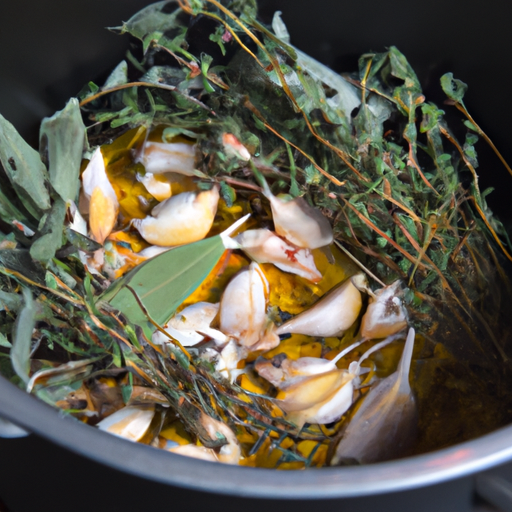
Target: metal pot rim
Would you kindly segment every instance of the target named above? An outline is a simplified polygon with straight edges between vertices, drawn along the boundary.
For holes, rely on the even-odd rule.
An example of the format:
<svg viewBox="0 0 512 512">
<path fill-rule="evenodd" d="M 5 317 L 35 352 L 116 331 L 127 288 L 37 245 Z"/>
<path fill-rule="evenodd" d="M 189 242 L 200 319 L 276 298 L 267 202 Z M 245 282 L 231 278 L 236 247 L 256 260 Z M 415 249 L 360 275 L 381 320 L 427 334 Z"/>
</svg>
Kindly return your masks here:
<svg viewBox="0 0 512 512">
<path fill-rule="evenodd" d="M 364 496 L 381 493 L 399 491 L 436 484 L 487 469 L 512 459 L 512 426 L 508 426 L 474 440 L 424 455 L 383 463 L 354 467 L 344 467 L 313 469 L 305 471 L 279 471 L 267 469 L 232 466 L 197 460 L 121 439 L 84 424 L 69 416 L 65 416 L 43 402 L 0 377 L 0 415 L 37 435 L 80 455 L 110 467 L 136 476 L 165 484 L 213 493 L 235 496 L 274 499 L 326 499 Z"/>
</svg>

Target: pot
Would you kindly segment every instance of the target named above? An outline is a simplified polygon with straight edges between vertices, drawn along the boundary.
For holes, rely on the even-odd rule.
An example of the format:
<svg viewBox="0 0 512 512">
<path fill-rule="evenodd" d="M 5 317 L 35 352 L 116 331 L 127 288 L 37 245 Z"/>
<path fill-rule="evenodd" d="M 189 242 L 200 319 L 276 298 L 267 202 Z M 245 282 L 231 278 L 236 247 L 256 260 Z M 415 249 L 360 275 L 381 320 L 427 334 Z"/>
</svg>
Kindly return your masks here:
<svg viewBox="0 0 512 512">
<path fill-rule="evenodd" d="M 261 505 L 272 503 L 281 510 L 299 510 L 306 505 L 301 500 L 326 500 L 338 509 L 343 499 L 343 510 L 356 510 L 353 499 L 365 497 L 364 506 L 386 506 L 382 493 L 393 493 L 398 502 L 414 495 L 415 510 L 445 510 L 446 501 L 434 501 L 446 481 L 457 480 L 454 484 L 467 491 L 471 485 L 464 477 L 512 460 L 512 425 L 474 440 L 428 454 L 390 462 L 350 468 L 331 468 L 289 472 L 226 466 L 191 459 L 122 440 L 66 417 L 0 377 L 0 415 L 47 441 L 39 441 L 45 456 L 53 457 L 53 452 L 91 471 L 118 475 L 124 490 L 154 482 L 153 492 L 167 500 L 188 499 L 187 510 L 222 503 L 223 511 L 249 505 L 238 498 L 287 501 L 257 502 Z M 511 6 L 503 0 L 494 0 L 484 5 L 476 0 L 432 0 L 427 7 L 424 3 L 398 0 L 391 5 L 375 0 L 344 5 L 335 0 L 268 0 L 260 2 L 263 18 L 268 22 L 274 10 L 281 10 L 296 46 L 339 70 L 355 70 L 359 55 L 369 50 L 382 51 L 386 46 L 395 45 L 405 54 L 416 71 L 430 99 L 442 101 L 438 78 L 447 71 L 470 85 L 467 95 L 467 107 L 508 160 L 512 162 L 512 147 L 508 142 L 508 119 L 512 119 L 512 103 L 508 101 L 503 86 L 507 81 L 509 49 L 507 15 Z M 37 142 L 36 128 L 41 118 L 63 107 L 64 101 L 90 79 L 100 82 L 123 56 L 128 41 L 105 30 L 103 26 L 116 26 L 149 2 L 142 0 L 90 0 L 86 5 L 58 0 L 0 3 L 0 43 L 4 50 L 0 55 L 0 110 L 30 142 Z M 490 195 L 489 204 L 506 221 L 511 220 L 507 202 L 512 182 L 506 171 L 486 147 L 481 146 L 481 189 L 499 183 L 498 190 Z M 112 505 L 97 503 L 87 510 L 113 510 Z M 14 444 L 20 441 L 0 444 L 7 453 L 15 454 Z M 85 490 L 96 480 L 89 474 L 84 485 Z M 7 488 L 3 478 L 0 482 L 0 499 Z M 125 510 L 131 510 L 134 500 L 126 500 Z M 213 493 L 225 497 L 216 499 L 204 493 Z M 54 501 L 49 510 L 61 510 Z M 404 491 L 421 488 L 415 495 Z M 79 510 L 82 505 L 75 503 L 70 509 Z M 24 449 L 34 449 L 33 440 Z M 40 473 L 39 480 L 51 477 Z M 88 458 L 99 464 L 91 466 Z M 430 496 L 428 504 L 422 497 Z"/>
</svg>

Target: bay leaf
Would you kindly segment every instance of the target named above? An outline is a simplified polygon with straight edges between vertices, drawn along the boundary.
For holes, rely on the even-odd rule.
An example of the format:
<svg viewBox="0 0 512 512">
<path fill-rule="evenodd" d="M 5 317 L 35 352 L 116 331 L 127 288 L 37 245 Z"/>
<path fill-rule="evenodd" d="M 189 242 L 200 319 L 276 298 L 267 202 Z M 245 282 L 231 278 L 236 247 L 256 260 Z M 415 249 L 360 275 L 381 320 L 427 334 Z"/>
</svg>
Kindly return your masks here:
<svg viewBox="0 0 512 512">
<path fill-rule="evenodd" d="M 27 385 L 29 381 L 30 361 L 30 355 L 32 334 L 35 324 L 36 307 L 31 294 L 28 288 L 23 288 L 24 305 L 16 320 L 13 331 L 13 340 L 11 352 L 11 360 L 13 368 L 22 381 Z"/>
<path fill-rule="evenodd" d="M 28 145 L 15 129 L 13 125 L 0 115 L 0 160 L 10 181 L 26 207 L 35 218 L 40 218 L 40 210 L 45 211 L 50 208 L 50 199 L 46 184 L 47 172 L 38 152 Z"/>
<path fill-rule="evenodd" d="M 125 287 L 130 286 L 136 293 L 150 315 L 158 324 L 163 325 L 170 319 L 178 307 L 203 281 L 215 266 L 224 252 L 225 248 L 223 238 L 219 235 L 203 240 L 175 248 L 145 262 L 120 279 L 103 294 L 99 299 L 108 301 L 114 307 L 119 310 L 133 323 L 143 327 L 147 326 L 148 321 L 132 292 Z"/>
<path fill-rule="evenodd" d="M 49 175 L 52 186 L 64 201 L 75 201 L 78 195 L 80 166 L 82 159 L 82 155 L 86 142 L 86 129 L 82 119 L 78 99 L 71 98 L 63 110 L 57 112 L 52 116 L 43 119 L 40 129 L 40 154 L 47 154 Z"/>
<path fill-rule="evenodd" d="M 47 262 L 53 258 L 56 252 L 63 244 L 63 228 L 67 207 L 63 199 L 58 198 L 55 202 L 51 211 L 47 217 L 41 232 L 42 236 L 33 243 L 30 249 L 30 254 L 36 261 Z"/>
</svg>

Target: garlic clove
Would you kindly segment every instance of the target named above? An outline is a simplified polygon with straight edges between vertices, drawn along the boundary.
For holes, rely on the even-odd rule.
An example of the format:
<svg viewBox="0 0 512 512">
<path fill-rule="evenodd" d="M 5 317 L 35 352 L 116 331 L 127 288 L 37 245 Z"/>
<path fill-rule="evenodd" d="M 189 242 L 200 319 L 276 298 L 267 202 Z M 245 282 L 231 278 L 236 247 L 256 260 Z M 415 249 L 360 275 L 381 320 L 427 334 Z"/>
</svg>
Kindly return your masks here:
<svg viewBox="0 0 512 512">
<path fill-rule="evenodd" d="M 225 424 L 203 413 L 200 420 L 202 426 L 209 434 L 212 439 L 218 439 L 218 433 L 224 436 L 227 442 L 228 443 L 220 448 L 218 456 L 219 461 L 228 464 L 238 464 L 241 456 L 241 449 L 237 439 L 233 431 Z"/>
<path fill-rule="evenodd" d="M 301 197 L 286 201 L 273 195 L 268 188 L 264 193 L 270 202 L 272 211 L 275 228 L 276 233 L 298 247 L 313 249 L 329 245 L 333 242 L 333 233 L 332 228 L 328 220 L 323 216 L 319 210 L 312 207 Z"/>
<path fill-rule="evenodd" d="M 286 412 L 303 411 L 319 404 L 330 398 L 339 387 L 345 383 L 347 371 L 335 369 L 331 371 L 308 377 L 288 386 L 283 390 L 281 386 L 281 392 L 279 396 L 279 406 Z"/>
<path fill-rule="evenodd" d="M 220 307 L 220 331 L 229 336 L 235 338 L 240 345 L 247 347 L 252 347 L 258 343 L 267 329 L 268 323 L 266 312 L 268 292 L 268 283 L 262 271 L 256 263 L 252 263 L 249 267 L 242 270 L 230 281 L 223 294 Z"/>
<path fill-rule="evenodd" d="M 354 376 L 348 372 L 344 372 L 344 377 L 337 388 L 330 397 L 322 402 L 304 410 L 302 410 L 290 415 L 289 419 L 301 427 L 305 423 L 311 423 L 324 424 L 331 423 L 340 419 L 343 414 L 350 408 L 353 402 L 354 392 Z"/>
<path fill-rule="evenodd" d="M 243 251 L 252 259 L 258 263 L 272 263 L 282 270 L 288 272 L 298 275 L 315 283 L 319 282 L 322 278 L 322 276 L 316 267 L 313 257 L 309 249 L 298 248 L 291 245 L 268 229 L 246 230 L 235 238 L 235 240 Z"/>
<path fill-rule="evenodd" d="M 362 298 L 361 293 L 353 283 L 352 279 L 348 279 L 341 285 L 337 287 L 319 300 L 312 307 L 286 322 L 276 329 L 276 334 L 280 335 L 290 333 L 294 333 L 320 337 L 337 337 L 342 335 L 356 320 L 360 312 L 362 305 Z"/>
<path fill-rule="evenodd" d="M 211 337 L 221 343 L 225 343 L 227 340 L 226 336 L 221 332 L 211 328 L 210 325 L 218 313 L 219 305 L 205 302 L 199 302 L 186 308 L 172 318 L 164 328 L 171 336 L 177 340 L 184 346 L 192 346 L 204 340 L 205 336 Z M 163 333 L 157 331 L 153 334 L 152 341 L 156 344 L 161 344 L 170 341 Z"/>
<path fill-rule="evenodd" d="M 142 406 L 127 406 L 115 412 L 97 424 L 99 429 L 124 438 L 133 441 L 137 441 L 141 439 L 149 428 L 155 412 L 154 405 Z"/>
<path fill-rule="evenodd" d="M 144 176 L 137 174 L 137 180 L 143 184 L 148 192 L 158 201 L 164 201 L 172 196 L 172 191 L 170 183 L 161 181 L 156 178 L 154 174 L 150 172 L 146 172 Z"/>
<path fill-rule="evenodd" d="M 222 137 L 222 141 L 225 151 L 229 156 L 233 156 L 239 159 L 244 161 L 248 161 L 251 159 L 251 155 L 247 149 L 233 134 L 229 133 L 224 133 Z"/>
<path fill-rule="evenodd" d="M 361 326 L 361 336 L 368 339 L 385 338 L 402 330 L 407 326 L 407 315 L 406 310 L 401 300 L 397 295 L 401 283 L 397 281 L 394 283 L 376 292 L 375 297 L 370 299 L 370 303 L 362 319 Z"/>
<path fill-rule="evenodd" d="M 215 368 L 220 374 L 231 382 L 234 382 L 236 377 L 238 364 L 241 360 L 246 358 L 248 354 L 248 348 L 239 346 L 234 339 L 230 339 L 220 353 L 216 363 Z"/>
<path fill-rule="evenodd" d="M 415 339 L 415 330 L 410 327 L 397 371 L 382 380 L 369 391 L 348 425 L 332 459 L 331 465 L 339 464 L 344 459 L 355 459 L 361 463 L 370 463 L 384 461 L 403 454 L 415 439 L 418 417 L 417 405 L 412 391 L 409 384 L 409 374 Z"/>
<path fill-rule="evenodd" d="M 150 216 L 143 219 L 134 219 L 131 224 L 136 227 L 144 239 L 151 244 L 161 246 L 173 246 L 187 244 L 203 239 L 210 230 L 216 213 L 219 199 L 218 187 L 214 186 L 211 190 L 200 192 L 185 192 L 172 197 L 162 202 L 153 209 Z"/>
<path fill-rule="evenodd" d="M 145 142 L 135 161 L 143 164 L 147 173 L 159 174 L 163 173 L 172 172 L 192 176 L 195 174 L 195 163 L 196 145 L 179 142 L 171 143 Z"/>
<path fill-rule="evenodd" d="M 89 224 L 92 236 L 98 243 L 103 243 L 112 230 L 117 220 L 117 216 L 119 208 L 119 203 L 114 190 L 107 176 L 103 157 L 101 152 L 101 148 L 97 148 L 82 175 L 83 187 L 84 194 L 89 200 Z"/>
<path fill-rule="evenodd" d="M 192 444 L 184 444 L 186 445 L 175 446 L 167 450 L 169 451 L 183 456 L 190 457 L 206 461 L 214 462 L 218 462 L 219 460 L 214 450 L 205 447 Z"/>
</svg>

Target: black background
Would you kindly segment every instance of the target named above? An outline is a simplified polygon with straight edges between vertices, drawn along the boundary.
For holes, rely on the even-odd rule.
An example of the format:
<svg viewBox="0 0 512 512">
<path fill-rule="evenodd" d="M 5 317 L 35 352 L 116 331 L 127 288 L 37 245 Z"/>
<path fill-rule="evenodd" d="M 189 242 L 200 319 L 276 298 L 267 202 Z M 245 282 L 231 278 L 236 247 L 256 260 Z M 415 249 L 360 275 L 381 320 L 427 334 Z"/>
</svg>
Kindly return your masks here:
<svg viewBox="0 0 512 512">
<path fill-rule="evenodd" d="M 510 24 L 512 4 L 504 0 L 433 0 L 429 2 L 368 0 L 356 2 L 333 0 L 267 0 L 261 2 L 261 14 L 267 22 L 275 10 L 281 10 L 295 45 L 339 71 L 355 71 L 358 55 L 368 51 L 381 51 L 394 44 L 406 55 L 418 74 L 429 99 L 442 101 L 438 78 L 447 71 L 469 84 L 466 102 L 472 114 L 508 159 L 512 161 L 511 37 Z M 467 479 L 430 489 L 361 500 L 319 503 L 301 502 L 265 502 L 216 497 L 160 486 L 101 467 L 32 436 L 17 440 L 0 440 L 0 497 L 11 512 L 60 511 L 204 510 L 229 512 L 233 510 L 277 510 L 281 512 L 310 510 L 313 505 L 324 510 L 469 511 L 472 481 Z M 142 0 L 63 0 L 15 1 L 0 0 L 0 111 L 32 142 L 37 141 L 37 127 L 41 118 L 63 107 L 67 98 L 77 93 L 88 80 L 101 80 L 123 57 L 127 41 L 103 28 L 118 25 L 149 2 Z M 482 188 L 493 185 L 498 189 L 489 198 L 492 208 L 505 218 L 511 217 L 509 208 L 512 178 L 484 145 L 477 146 L 483 162 L 479 170 Z"/>
</svg>

